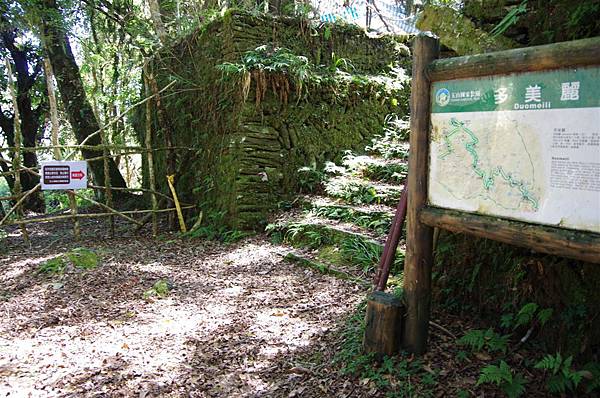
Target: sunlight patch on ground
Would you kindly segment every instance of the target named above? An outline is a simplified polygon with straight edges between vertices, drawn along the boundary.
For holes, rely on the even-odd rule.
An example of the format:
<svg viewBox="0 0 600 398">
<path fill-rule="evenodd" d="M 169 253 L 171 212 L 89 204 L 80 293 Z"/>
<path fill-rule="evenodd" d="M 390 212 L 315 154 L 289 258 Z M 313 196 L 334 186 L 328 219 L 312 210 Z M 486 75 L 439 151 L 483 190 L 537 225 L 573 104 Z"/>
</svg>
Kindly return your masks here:
<svg viewBox="0 0 600 398">
<path fill-rule="evenodd" d="M 335 308 L 340 300 L 339 294 L 350 287 L 347 283 L 297 268 L 282 260 L 281 249 L 261 239 L 250 239 L 235 247 L 211 247 L 204 251 L 191 244 L 186 247 L 166 244 L 158 248 L 151 242 L 118 242 L 113 246 L 96 250 L 110 250 L 110 258 L 95 269 L 51 279 L 32 274 L 20 284 L 10 299 L 0 303 L 0 313 L 6 313 L 6 320 L 0 327 L 4 333 L 0 338 L 0 396 L 16 391 L 35 396 L 54 396 L 66 394 L 81 396 L 104 392 L 108 397 L 122 390 L 124 396 L 137 396 L 152 388 L 161 397 L 162 388 L 174 392 L 163 396 L 188 396 L 190 391 L 220 391 L 224 396 L 268 393 L 272 387 L 271 376 L 274 370 L 288 367 L 288 357 L 314 344 L 321 334 L 335 325 L 337 315 L 349 309 L 346 305 Z M 169 280 L 174 285 L 165 298 L 143 298 L 143 294 L 159 277 Z M 12 260 L 29 270 L 33 261 L 41 262 L 54 256 L 44 254 L 32 259 L 26 254 Z M 60 282 L 61 287 L 55 288 L 47 281 Z M 347 296 L 342 301 L 355 301 Z"/>
</svg>

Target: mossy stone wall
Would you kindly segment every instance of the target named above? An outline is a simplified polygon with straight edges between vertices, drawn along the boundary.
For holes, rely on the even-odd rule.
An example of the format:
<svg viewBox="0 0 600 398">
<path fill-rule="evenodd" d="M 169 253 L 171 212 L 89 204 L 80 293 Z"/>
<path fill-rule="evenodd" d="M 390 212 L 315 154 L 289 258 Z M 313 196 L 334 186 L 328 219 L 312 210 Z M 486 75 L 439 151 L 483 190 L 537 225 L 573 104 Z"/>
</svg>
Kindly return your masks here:
<svg viewBox="0 0 600 398">
<path fill-rule="evenodd" d="M 296 172 L 305 165 L 321 165 L 324 161 L 339 158 L 345 149 L 362 150 L 375 134 L 381 133 L 385 116 L 391 113 L 408 114 L 409 83 L 387 77 L 391 67 L 409 66 L 410 58 L 406 37 L 390 37 L 372 38 L 356 27 L 341 25 L 313 25 L 301 19 L 249 15 L 241 12 L 229 12 L 156 56 L 152 66 L 160 88 L 175 80 L 176 84 L 161 97 L 168 117 L 175 145 L 193 149 L 178 152 L 176 189 L 182 200 L 197 204 L 207 221 L 219 222 L 238 229 L 260 229 L 270 211 L 296 191 Z M 263 99 L 256 101 L 256 81 L 252 79 L 246 99 L 243 93 L 243 84 L 240 79 L 225 76 L 216 66 L 228 62 L 239 62 L 244 54 L 263 45 L 287 48 L 296 55 L 306 57 L 315 70 L 326 71 L 299 84 L 290 76 L 266 73 L 267 89 Z M 155 159 L 160 188 L 165 192 L 166 154 L 160 151 Z M 350 66 L 345 73 L 329 72 L 335 59 L 344 58 Z M 164 141 L 164 132 L 154 120 L 155 147 Z M 286 83 L 287 89 L 277 86 Z"/>
</svg>

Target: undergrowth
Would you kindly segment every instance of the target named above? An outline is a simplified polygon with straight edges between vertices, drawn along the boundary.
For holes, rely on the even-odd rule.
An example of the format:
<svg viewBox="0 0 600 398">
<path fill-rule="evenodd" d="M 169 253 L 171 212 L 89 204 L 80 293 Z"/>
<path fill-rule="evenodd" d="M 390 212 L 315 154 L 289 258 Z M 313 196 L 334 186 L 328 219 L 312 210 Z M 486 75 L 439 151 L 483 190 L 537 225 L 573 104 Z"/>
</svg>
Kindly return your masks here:
<svg viewBox="0 0 600 398">
<path fill-rule="evenodd" d="M 333 360 L 334 364 L 340 367 L 343 375 L 352 375 L 358 377 L 363 385 L 367 384 L 384 393 L 386 397 L 428 397 L 433 396 L 433 388 L 437 383 L 438 370 L 430 369 L 426 370 L 423 363 L 419 360 L 411 360 L 408 355 L 402 354 L 392 357 L 385 356 L 381 361 L 377 361 L 373 354 L 364 354 L 362 350 L 362 339 L 365 328 L 365 321 L 366 301 L 363 301 L 346 322 L 342 330 L 342 341 L 341 346 Z"/>
<path fill-rule="evenodd" d="M 348 207 L 328 206 L 323 206 L 312 209 L 311 212 L 317 216 L 340 221 L 352 223 L 370 230 L 380 235 L 384 235 L 388 233 L 391 225 L 392 216 L 390 214 L 383 212 L 364 213 Z"/>
<path fill-rule="evenodd" d="M 408 139 L 410 130 L 409 121 L 401 118 L 395 114 L 391 114 L 386 117 L 384 131 L 383 135 L 378 135 L 373 138 L 371 145 L 366 147 L 367 151 L 379 154 L 386 159 L 408 159 Z"/>
<path fill-rule="evenodd" d="M 380 181 L 392 184 L 399 184 L 404 182 L 407 176 L 408 170 L 408 166 L 405 164 L 397 164 L 393 163 L 391 164 L 367 164 L 362 170 L 362 175 L 366 178 L 373 180 Z"/>
<path fill-rule="evenodd" d="M 475 386 L 486 385 L 493 385 L 510 398 L 518 397 L 526 394 L 526 385 L 531 381 L 526 376 L 536 372 L 543 371 L 542 377 L 547 391 L 550 395 L 564 396 L 564 394 L 575 395 L 579 392 L 592 393 L 600 387 L 600 366 L 596 363 L 589 363 L 577 370 L 573 363 L 573 356 L 563 357 L 560 352 L 544 355 L 536 361 L 529 358 L 519 364 L 529 369 L 523 372 L 512 368 L 508 362 L 513 356 L 516 349 L 530 345 L 535 351 L 539 351 L 539 343 L 529 340 L 531 336 L 536 334 L 532 331 L 542 329 L 552 316 L 552 312 L 549 308 L 541 309 L 537 303 L 526 303 L 516 314 L 508 313 L 500 317 L 501 328 L 512 330 L 507 334 L 501 334 L 495 331 L 493 327 L 486 329 L 475 329 L 467 331 L 462 337 L 457 340 L 458 345 L 466 346 L 477 358 L 495 362 L 487 364 L 481 368 L 479 378 Z M 469 353 L 460 350 L 457 354 L 457 360 L 461 362 L 469 361 Z M 527 330 L 523 337 L 519 338 L 514 336 L 518 330 Z"/>
<path fill-rule="evenodd" d="M 238 241 L 251 234 L 248 232 L 230 228 L 224 223 L 225 211 L 217 212 L 208 212 L 205 224 L 202 224 L 202 219 L 200 222 L 196 221 L 196 225 L 189 231 L 182 234 L 182 237 L 192 239 L 200 238 L 203 239 L 219 241 L 225 244 L 230 244 Z"/>
<path fill-rule="evenodd" d="M 339 181 L 333 181 L 326 185 L 326 191 L 329 196 L 342 199 L 347 203 L 358 205 L 365 204 L 380 204 L 395 205 L 398 201 L 402 191 L 395 189 L 388 189 L 384 191 L 378 191 L 376 187 L 368 183 L 355 181 L 341 180 Z"/>
<path fill-rule="evenodd" d="M 372 244 L 358 237 L 343 239 L 340 250 L 346 261 L 356 265 L 366 273 L 373 271 L 377 266 L 380 260 L 383 248 L 378 245 Z"/>
</svg>

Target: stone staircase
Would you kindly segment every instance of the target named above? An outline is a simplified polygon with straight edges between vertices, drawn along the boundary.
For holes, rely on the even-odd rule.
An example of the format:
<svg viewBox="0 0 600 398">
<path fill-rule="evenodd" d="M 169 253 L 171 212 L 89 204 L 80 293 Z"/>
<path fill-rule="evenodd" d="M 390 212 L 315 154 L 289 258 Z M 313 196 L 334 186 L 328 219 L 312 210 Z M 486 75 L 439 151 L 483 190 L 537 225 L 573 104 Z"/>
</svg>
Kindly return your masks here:
<svg viewBox="0 0 600 398">
<path fill-rule="evenodd" d="M 408 149 L 406 125 L 402 124 L 399 128 L 389 128 L 359 155 L 347 152 L 340 164 L 329 163 L 324 166 L 322 183 L 310 187 L 314 191 L 297 198 L 289 210 L 276 215 L 267 228 L 274 242 L 283 244 L 289 249 L 285 257 L 287 261 L 341 278 L 352 280 L 364 286 L 371 286 L 402 189 L 406 178 Z M 402 238 L 396 254 L 396 259 L 388 285 L 392 287 L 400 285 L 405 246 Z M 314 171 L 320 175 L 321 171 Z"/>
</svg>

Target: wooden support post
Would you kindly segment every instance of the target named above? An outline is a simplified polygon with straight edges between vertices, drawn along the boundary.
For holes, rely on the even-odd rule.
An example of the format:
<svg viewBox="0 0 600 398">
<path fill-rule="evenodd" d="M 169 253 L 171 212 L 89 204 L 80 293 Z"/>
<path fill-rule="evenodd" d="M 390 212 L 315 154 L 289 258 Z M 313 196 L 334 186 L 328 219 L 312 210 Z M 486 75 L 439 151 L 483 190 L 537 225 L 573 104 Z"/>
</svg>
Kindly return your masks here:
<svg viewBox="0 0 600 398">
<path fill-rule="evenodd" d="M 379 291 L 375 291 L 371 296 L 367 304 L 365 333 L 363 340 L 363 351 L 366 353 L 375 353 L 377 358 L 381 359 L 385 355 L 391 356 L 398 353 L 401 347 L 402 332 L 402 319 L 404 315 L 405 309 L 400 299 L 391 294 Z"/>
<path fill-rule="evenodd" d="M 113 207 L 112 193 L 111 186 L 110 172 L 108 160 L 110 156 L 108 149 L 108 141 L 107 136 L 105 131 L 100 132 L 101 142 L 103 146 L 103 159 L 104 175 L 105 197 L 105 205 L 111 208 Z M 108 216 L 108 222 L 110 227 L 110 231 L 111 237 L 115 235 L 115 230 L 114 217 Z"/>
<path fill-rule="evenodd" d="M 152 192 L 151 197 L 152 208 L 154 212 L 152 214 L 152 233 L 155 238 L 158 234 L 157 210 L 158 206 L 157 196 L 155 192 L 156 190 L 156 181 L 154 167 L 152 145 L 152 117 L 151 112 L 152 108 L 152 104 L 149 100 L 145 106 L 145 144 L 147 151 L 147 159 L 149 183 L 149 188 Z M 149 97 L 151 92 L 148 80 L 148 65 L 146 60 L 143 65 L 144 77 L 144 83 L 146 96 Z"/>
<path fill-rule="evenodd" d="M 427 75 L 427 69 L 430 63 L 439 56 L 439 40 L 427 33 L 420 33 L 415 40 L 413 54 L 413 68 L 411 98 L 410 154 L 409 158 L 407 224 L 407 243 L 404 272 L 404 290 L 407 309 L 403 337 L 403 347 L 411 353 L 420 354 L 425 352 L 427 343 L 431 293 L 431 269 L 433 257 L 433 229 L 420 221 L 418 212 L 426 205 L 427 199 L 430 114 L 430 82 Z"/>
<path fill-rule="evenodd" d="M 53 148 L 53 156 L 55 160 L 61 160 L 62 158 L 61 148 L 59 144 L 58 133 L 58 110 L 53 79 L 54 76 L 51 64 L 49 58 L 44 58 L 44 69 L 46 77 L 48 95 L 50 112 L 51 126 L 51 140 Z M 80 236 L 80 232 L 79 223 L 77 215 L 78 212 L 76 199 L 74 194 L 70 192 L 67 192 L 71 214 L 73 215 L 73 231 L 75 240 L 79 240 Z"/>
</svg>

